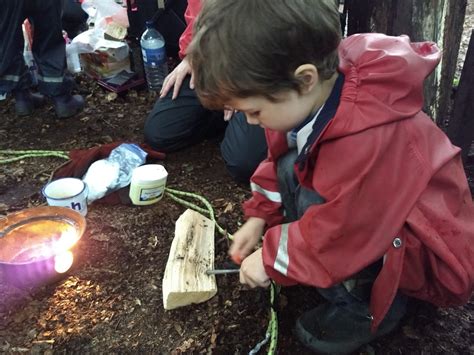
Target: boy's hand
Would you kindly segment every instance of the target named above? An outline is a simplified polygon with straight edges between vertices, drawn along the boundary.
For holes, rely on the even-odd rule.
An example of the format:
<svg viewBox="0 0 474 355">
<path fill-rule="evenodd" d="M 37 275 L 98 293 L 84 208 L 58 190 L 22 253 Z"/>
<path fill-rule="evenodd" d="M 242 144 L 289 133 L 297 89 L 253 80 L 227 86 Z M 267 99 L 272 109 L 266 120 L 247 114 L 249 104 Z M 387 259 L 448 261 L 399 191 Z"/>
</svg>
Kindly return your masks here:
<svg viewBox="0 0 474 355">
<path fill-rule="evenodd" d="M 259 241 L 262 236 L 265 225 L 266 222 L 263 219 L 255 217 L 250 217 L 247 221 L 233 236 L 233 242 L 229 249 L 229 254 L 234 262 L 238 264 L 252 252 L 254 247 Z"/>
<path fill-rule="evenodd" d="M 194 90 L 194 80 L 191 66 L 187 58 L 185 57 L 168 76 L 164 80 L 162 88 L 160 92 L 160 98 L 163 98 L 174 85 L 173 91 L 172 100 L 176 99 L 178 95 L 183 81 L 187 75 L 191 75 L 189 87 Z"/>
<path fill-rule="evenodd" d="M 252 288 L 257 287 L 268 287 L 270 284 L 270 278 L 266 273 L 264 268 L 262 256 L 262 248 L 259 249 L 243 260 L 240 270 L 240 281 L 242 284 L 246 284 Z"/>
</svg>

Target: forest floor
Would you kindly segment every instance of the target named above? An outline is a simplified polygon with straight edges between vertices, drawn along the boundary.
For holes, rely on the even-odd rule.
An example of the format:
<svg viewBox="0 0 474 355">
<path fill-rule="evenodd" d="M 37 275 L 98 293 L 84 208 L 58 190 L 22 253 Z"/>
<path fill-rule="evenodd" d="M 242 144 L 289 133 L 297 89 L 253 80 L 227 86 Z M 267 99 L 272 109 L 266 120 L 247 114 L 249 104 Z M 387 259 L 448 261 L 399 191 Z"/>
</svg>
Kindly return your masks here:
<svg viewBox="0 0 474 355">
<path fill-rule="evenodd" d="M 249 289 L 240 285 L 236 275 L 218 276 L 218 294 L 208 302 L 168 311 L 163 310 L 162 280 L 174 231 L 175 221 L 186 209 L 166 196 L 158 203 L 147 207 L 95 204 L 89 206 L 86 232 L 77 246 L 75 266 L 60 281 L 35 287 L 21 288 L 7 283 L 0 270 L 0 353 L 201 353 L 234 354 L 247 353 L 264 338 L 269 318 L 269 290 Z M 16 118 L 12 100 L 0 101 L 0 149 L 26 150 L 31 149 L 60 150 L 84 149 L 112 142 L 123 141 L 141 143 L 143 139 L 143 122 L 157 98 L 145 90 L 139 91 L 132 90 L 118 96 L 106 91 L 95 82 L 80 75 L 76 80 L 87 100 L 87 106 L 83 113 L 71 119 L 56 120 L 51 105 L 39 110 L 32 117 Z M 437 309 L 426 304 L 412 303 L 399 329 L 361 349 L 354 354 L 474 354 L 474 300 L 464 306 L 450 309 Z M 166 156 L 162 163 L 169 173 L 168 186 L 202 195 L 210 201 L 215 210 L 218 223 L 231 233 L 242 223 L 241 203 L 250 195 L 248 186 L 235 183 L 228 175 L 219 152 L 219 138 Z M 0 166 L 0 216 L 45 203 L 40 191 L 54 170 L 64 162 L 57 158 L 34 158 Z M 277 303 L 279 322 L 278 352 L 282 354 L 308 353 L 291 333 L 295 319 L 303 312 L 314 307 L 322 301 L 312 288 L 298 286 L 283 288 Z M 228 239 L 216 233 L 216 265 L 222 265 L 227 259 Z M 468 170 L 472 184 L 474 162 Z"/>
</svg>

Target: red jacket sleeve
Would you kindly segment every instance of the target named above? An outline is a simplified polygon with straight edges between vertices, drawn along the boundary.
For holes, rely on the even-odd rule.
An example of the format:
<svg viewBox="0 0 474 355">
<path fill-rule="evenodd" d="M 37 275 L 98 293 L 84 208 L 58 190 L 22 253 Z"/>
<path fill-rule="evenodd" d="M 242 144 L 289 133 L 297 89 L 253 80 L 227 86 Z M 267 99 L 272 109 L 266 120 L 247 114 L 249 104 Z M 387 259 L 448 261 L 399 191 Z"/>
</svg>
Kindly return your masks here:
<svg viewBox="0 0 474 355">
<path fill-rule="evenodd" d="M 194 21 L 201 9 L 201 0 L 188 0 L 188 5 L 184 15 L 187 25 L 179 40 L 179 46 L 180 48 L 179 55 L 182 60 L 186 56 L 186 52 L 187 48 L 191 41 L 193 36 L 193 29 Z"/>
</svg>

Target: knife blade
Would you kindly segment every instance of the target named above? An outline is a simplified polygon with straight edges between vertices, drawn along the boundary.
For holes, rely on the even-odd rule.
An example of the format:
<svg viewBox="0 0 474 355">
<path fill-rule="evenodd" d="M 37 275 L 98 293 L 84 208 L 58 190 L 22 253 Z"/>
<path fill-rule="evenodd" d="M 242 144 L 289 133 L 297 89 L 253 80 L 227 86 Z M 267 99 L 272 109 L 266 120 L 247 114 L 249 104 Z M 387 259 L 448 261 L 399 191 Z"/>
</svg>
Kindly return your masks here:
<svg viewBox="0 0 474 355">
<path fill-rule="evenodd" d="M 240 269 L 209 269 L 205 271 L 207 275 L 217 275 L 226 274 L 239 273 L 240 271 Z"/>
</svg>

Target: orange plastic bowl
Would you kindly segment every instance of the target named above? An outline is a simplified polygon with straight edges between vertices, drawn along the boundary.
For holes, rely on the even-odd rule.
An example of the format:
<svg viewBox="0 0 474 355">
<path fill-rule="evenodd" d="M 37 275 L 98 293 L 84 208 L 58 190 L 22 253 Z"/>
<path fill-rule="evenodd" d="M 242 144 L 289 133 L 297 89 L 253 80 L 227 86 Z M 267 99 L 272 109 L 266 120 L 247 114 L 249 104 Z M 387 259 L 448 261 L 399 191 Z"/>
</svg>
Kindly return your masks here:
<svg viewBox="0 0 474 355">
<path fill-rule="evenodd" d="M 55 279 L 69 269 L 72 264 L 74 258 L 72 250 L 84 233 L 86 226 L 86 219 L 77 212 L 69 208 L 47 206 L 32 208 L 17 212 L 0 219 L 0 264 L 5 280 L 18 285 L 27 286 L 34 286 Z"/>
</svg>

